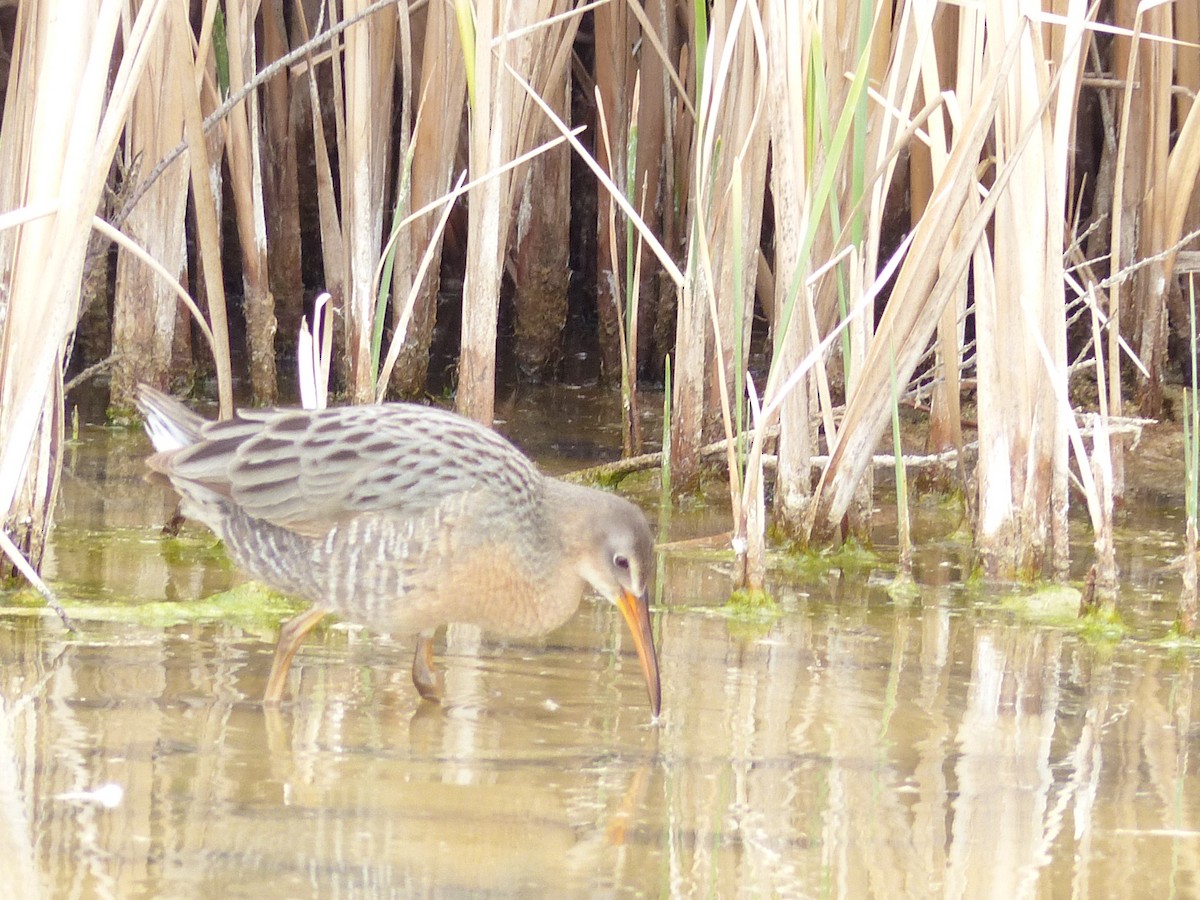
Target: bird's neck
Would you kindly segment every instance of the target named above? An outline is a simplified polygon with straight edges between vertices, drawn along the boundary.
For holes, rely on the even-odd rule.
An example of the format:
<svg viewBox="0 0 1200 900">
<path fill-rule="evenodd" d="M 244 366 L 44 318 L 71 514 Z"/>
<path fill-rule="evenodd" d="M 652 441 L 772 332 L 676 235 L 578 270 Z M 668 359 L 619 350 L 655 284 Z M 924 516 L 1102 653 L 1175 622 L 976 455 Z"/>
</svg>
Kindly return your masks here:
<svg viewBox="0 0 1200 900">
<path fill-rule="evenodd" d="M 545 523 L 550 532 L 547 536 L 561 546 L 566 558 L 575 559 L 592 539 L 596 492 L 591 489 L 552 478 L 544 478 L 545 500 L 542 508 L 545 512 Z"/>
<path fill-rule="evenodd" d="M 553 565 L 542 570 L 546 578 L 544 598 L 547 614 L 554 616 L 561 615 L 563 622 L 574 613 L 582 596 L 589 589 L 580 571 L 580 560 L 593 539 L 594 492 L 582 487 L 547 477 L 544 481 L 545 499 L 541 506 L 542 520 L 530 533 L 536 534 L 539 544 L 537 551 L 547 563 L 553 560 Z"/>
</svg>

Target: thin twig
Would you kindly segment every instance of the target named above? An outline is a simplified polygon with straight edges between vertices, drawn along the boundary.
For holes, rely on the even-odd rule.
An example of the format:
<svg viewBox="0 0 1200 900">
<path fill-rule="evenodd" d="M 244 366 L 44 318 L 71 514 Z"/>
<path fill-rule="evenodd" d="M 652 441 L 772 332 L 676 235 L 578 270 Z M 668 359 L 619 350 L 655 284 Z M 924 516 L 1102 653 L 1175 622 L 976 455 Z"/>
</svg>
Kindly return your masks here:
<svg viewBox="0 0 1200 900">
<path fill-rule="evenodd" d="M 559 477 L 566 481 L 578 483 L 617 480 L 635 472 L 661 466 L 664 454 L 660 451 L 626 458 L 572 472 Z M 726 438 L 700 447 L 698 452 L 701 457 L 719 456 L 724 454 L 729 443 Z M 743 431 L 734 436 L 735 441 L 752 436 L 753 431 Z M 774 437 L 778 436 L 778 425 L 767 428 L 767 437 Z"/>
<path fill-rule="evenodd" d="M 104 359 L 87 367 L 67 382 L 64 386 L 64 394 L 68 394 L 85 382 L 111 368 L 116 364 L 122 354 L 114 353 Z"/>
<path fill-rule="evenodd" d="M 566 481 L 578 483 L 619 480 L 630 474 L 658 467 L 661 463 L 663 456 L 662 452 L 654 452 L 578 470 L 559 477 Z M 915 468 L 934 466 L 953 462 L 959 457 L 959 449 L 954 448 L 939 453 L 916 455 L 903 454 L 902 459 L 906 467 Z M 698 452 L 704 458 L 722 456 L 726 451 L 728 441 L 722 440 L 702 446 Z M 897 460 L 893 454 L 876 454 L 871 457 L 872 464 L 878 468 L 893 469 Z M 809 461 L 812 468 L 820 468 L 826 466 L 831 458 L 827 453 L 811 456 Z M 776 455 L 763 453 L 761 457 L 765 468 L 773 469 L 777 461 Z M 976 450 L 978 441 L 963 444 L 962 452 Z M 773 426 L 768 431 L 768 436 L 775 437 L 778 433 L 778 426 Z M 745 431 L 740 436 L 749 436 L 753 432 Z"/>
<path fill-rule="evenodd" d="M 21 551 L 12 541 L 7 532 L 0 528 L 0 548 L 13 564 L 17 570 L 42 596 L 47 604 L 59 617 L 67 629 L 73 632 L 77 630 L 72 620 L 62 607 L 53 591 L 45 584 Z"/>
<path fill-rule="evenodd" d="M 1097 287 L 1102 290 L 1106 290 L 1115 284 L 1123 282 L 1138 270 L 1152 263 L 1162 259 L 1180 250 L 1187 244 L 1200 236 L 1200 229 L 1196 229 L 1183 236 L 1173 244 L 1156 254 L 1141 259 L 1127 266 L 1112 274 L 1098 283 Z"/>
</svg>

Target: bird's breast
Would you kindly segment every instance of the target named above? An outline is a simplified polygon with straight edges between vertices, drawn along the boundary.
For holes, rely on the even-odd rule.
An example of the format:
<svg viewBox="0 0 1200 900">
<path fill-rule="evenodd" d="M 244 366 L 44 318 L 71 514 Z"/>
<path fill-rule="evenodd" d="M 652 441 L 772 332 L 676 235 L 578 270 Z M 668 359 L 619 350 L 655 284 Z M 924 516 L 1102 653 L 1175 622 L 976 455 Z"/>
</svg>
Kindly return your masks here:
<svg viewBox="0 0 1200 900">
<path fill-rule="evenodd" d="M 334 526 L 311 546 L 311 568 L 319 574 L 323 598 L 318 600 L 347 619 L 390 633 L 411 633 L 451 623 L 475 624 L 490 632 L 513 637 L 541 634 L 561 625 L 577 608 L 585 586 L 574 573 L 564 569 L 551 541 L 508 522 L 506 527 L 489 521 L 486 512 L 475 516 L 449 515 L 446 509 L 435 509 L 417 517 L 359 516 Z"/>
</svg>

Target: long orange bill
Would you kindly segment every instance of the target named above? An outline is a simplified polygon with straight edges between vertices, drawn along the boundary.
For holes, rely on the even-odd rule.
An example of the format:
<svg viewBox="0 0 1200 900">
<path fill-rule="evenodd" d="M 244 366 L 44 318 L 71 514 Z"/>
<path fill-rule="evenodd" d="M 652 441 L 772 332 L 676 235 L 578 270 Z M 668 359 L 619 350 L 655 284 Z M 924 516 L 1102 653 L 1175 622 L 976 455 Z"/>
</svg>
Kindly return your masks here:
<svg viewBox="0 0 1200 900">
<path fill-rule="evenodd" d="M 661 710 L 661 690 L 658 661 L 651 624 L 647 599 L 645 595 L 639 597 L 623 590 L 616 600 L 616 604 L 630 629 L 647 686 L 653 716 L 657 718 Z"/>
</svg>

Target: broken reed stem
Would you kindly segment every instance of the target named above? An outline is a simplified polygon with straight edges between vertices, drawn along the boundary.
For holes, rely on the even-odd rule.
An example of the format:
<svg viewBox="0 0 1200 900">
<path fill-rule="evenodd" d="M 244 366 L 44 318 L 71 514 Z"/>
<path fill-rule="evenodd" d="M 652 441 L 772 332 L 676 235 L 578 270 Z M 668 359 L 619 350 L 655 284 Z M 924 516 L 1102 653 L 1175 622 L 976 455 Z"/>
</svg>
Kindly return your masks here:
<svg viewBox="0 0 1200 900">
<path fill-rule="evenodd" d="M 664 451 L 656 451 L 582 469 L 560 476 L 564 480 L 576 483 L 618 480 L 636 472 L 648 470 L 663 465 L 665 460 Z M 957 462 L 960 457 L 960 450 L 954 448 L 940 453 L 921 455 L 902 454 L 900 460 L 905 468 L 919 468 L 941 466 Z M 702 446 L 697 452 L 702 458 L 723 457 L 729 448 L 729 439 L 722 439 Z M 877 454 L 871 457 L 871 463 L 875 468 L 892 469 L 897 465 L 897 457 L 893 454 Z M 811 456 L 811 467 L 818 470 L 828 464 L 830 457 L 827 453 Z M 764 453 L 761 458 L 765 469 L 773 469 L 777 463 L 776 455 Z M 961 457 L 978 449 L 978 441 L 963 444 Z M 740 432 L 732 438 L 734 442 L 753 436 L 754 430 Z M 771 439 L 778 437 L 778 424 L 767 429 L 766 438 Z"/>
</svg>

